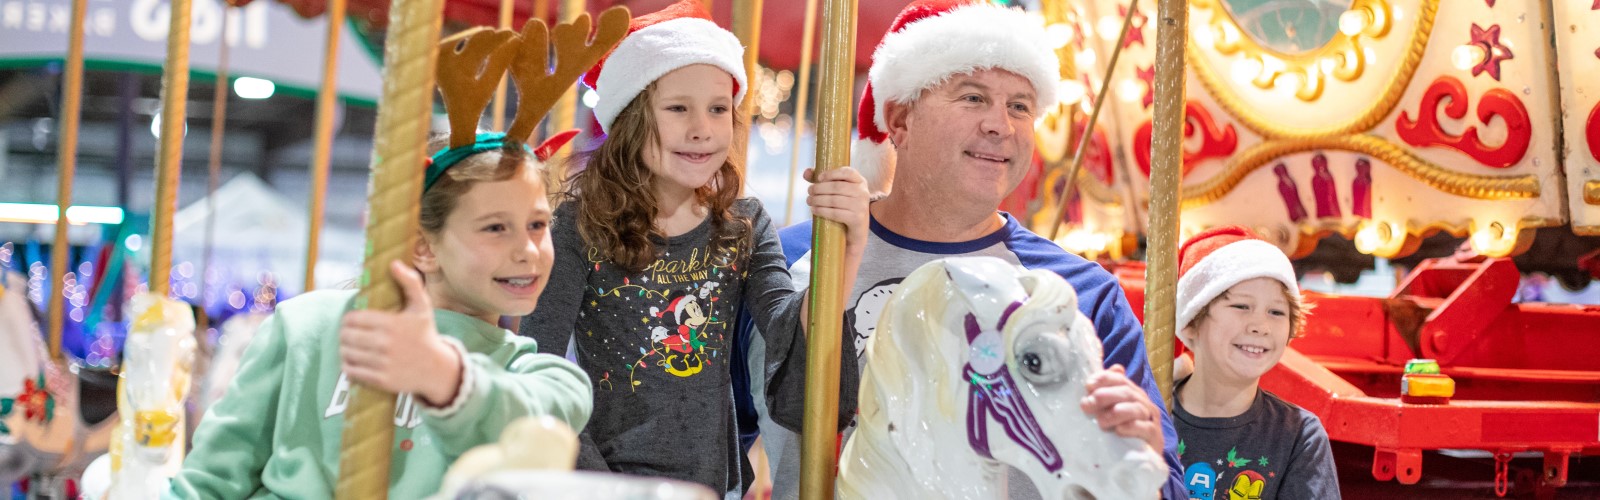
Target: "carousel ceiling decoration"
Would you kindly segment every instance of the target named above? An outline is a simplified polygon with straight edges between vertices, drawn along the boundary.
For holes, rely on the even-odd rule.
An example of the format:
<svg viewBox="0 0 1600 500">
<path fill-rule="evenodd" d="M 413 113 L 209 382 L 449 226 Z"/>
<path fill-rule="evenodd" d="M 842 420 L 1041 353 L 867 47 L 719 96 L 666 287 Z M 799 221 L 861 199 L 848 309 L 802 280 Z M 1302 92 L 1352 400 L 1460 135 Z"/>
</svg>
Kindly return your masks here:
<svg viewBox="0 0 1600 500">
<path fill-rule="evenodd" d="M 1554 9 L 1548 1 L 1450 2 L 1439 0 L 1320 0 L 1296 2 L 1257 0 L 1191 0 L 1182 196 L 1184 236 L 1221 224 L 1250 225 L 1293 255 L 1308 254 L 1323 235 L 1341 234 L 1354 239 L 1359 251 L 1384 257 L 1408 255 L 1428 233 L 1443 230 L 1468 238 L 1475 250 L 1495 257 L 1521 252 L 1531 240 L 1534 228 L 1575 221 L 1600 232 L 1600 157 L 1586 141 L 1600 142 L 1600 126 L 1573 126 L 1579 108 L 1599 122 L 1600 84 L 1576 81 L 1600 71 L 1600 35 L 1574 28 L 1600 19 L 1590 0 L 1559 0 Z M 1114 220 L 1137 210 L 1148 200 L 1152 47 L 1147 43 L 1127 43 L 1110 87 L 1117 93 L 1095 131 L 1107 133 L 1112 158 L 1132 166 L 1124 176 L 1103 182 L 1081 175 L 1082 201 L 1066 215 L 1078 225 L 1138 232 L 1138 220 Z M 1089 36 L 1071 37 L 1062 50 L 1071 52 L 1084 87 L 1093 92 L 1106 70 L 1092 62 L 1113 44 L 1127 1 L 1099 0 L 1065 8 L 1080 22 L 1063 24 Z M 1093 184 L 1127 210 L 1109 214 L 1090 193 Z M 1153 40 L 1154 28 L 1136 23 L 1128 39 Z M 1566 142 L 1575 154 L 1559 151 L 1562 109 L 1567 109 Z M 1553 37 L 1574 47 L 1551 51 L 1545 41 Z M 1552 19 L 1572 19 L 1573 29 L 1552 29 Z M 1570 61 L 1581 54 L 1584 67 Z"/>
</svg>

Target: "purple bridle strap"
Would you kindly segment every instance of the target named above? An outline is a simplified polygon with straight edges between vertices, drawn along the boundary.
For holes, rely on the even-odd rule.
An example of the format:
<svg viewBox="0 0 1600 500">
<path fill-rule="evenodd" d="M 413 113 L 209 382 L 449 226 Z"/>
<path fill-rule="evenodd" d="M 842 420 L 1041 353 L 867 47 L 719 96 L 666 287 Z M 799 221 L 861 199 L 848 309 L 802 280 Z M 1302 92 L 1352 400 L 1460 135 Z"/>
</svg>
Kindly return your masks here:
<svg viewBox="0 0 1600 500">
<path fill-rule="evenodd" d="M 1048 471 L 1055 472 L 1063 467 L 1063 459 L 1051 440 L 1044 433 L 1033 413 L 1017 389 L 1017 384 L 1007 369 L 1003 367 L 992 373 L 978 373 L 969 362 L 964 368 L 963 373 L 970 385 L 968 406 L 967 429 L 969 444 L 974 451 L 987 458 L 993 458 L 989 445 L 987 423 L 991 416 L 1003 427 L 1011 440 L 1034 455 Z M 969 344 L 982 333 L 974 315 L 968 314 L 965 319 Z M 1004 325 L 1011 314 L 1022 304 L 1014 302 L 1002 315 L 1000 326 Z"/>
</svg>

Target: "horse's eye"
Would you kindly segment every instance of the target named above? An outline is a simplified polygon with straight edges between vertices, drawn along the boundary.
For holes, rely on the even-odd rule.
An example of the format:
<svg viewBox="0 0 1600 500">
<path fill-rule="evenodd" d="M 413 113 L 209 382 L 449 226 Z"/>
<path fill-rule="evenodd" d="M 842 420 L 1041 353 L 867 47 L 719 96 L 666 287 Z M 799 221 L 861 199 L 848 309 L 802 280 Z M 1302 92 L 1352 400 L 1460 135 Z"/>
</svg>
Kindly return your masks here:
<svg viewBox="0 0 1600 500">
<path fill-rule="evenodd" d="M 1030 335 L 1020 341 L 1016 350 L 1016 360 L 1021 376 L 1029 382 L 1038 385 L 1055 384 L 1065 381 L 1069 373 L 1065 362 L 1069 359 L 1070 353 L 1065 337 L 1051 333 L 1042 334 Z"/>
</svg>

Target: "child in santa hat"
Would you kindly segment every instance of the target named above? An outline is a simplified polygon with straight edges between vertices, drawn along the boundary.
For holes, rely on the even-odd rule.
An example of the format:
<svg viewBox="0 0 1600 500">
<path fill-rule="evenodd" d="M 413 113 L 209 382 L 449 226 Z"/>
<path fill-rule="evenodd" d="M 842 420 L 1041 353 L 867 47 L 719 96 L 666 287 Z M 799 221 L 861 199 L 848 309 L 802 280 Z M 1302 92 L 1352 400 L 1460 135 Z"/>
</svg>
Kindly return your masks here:
<svg viewBox="0 0 1600 500">
<path fill-rule="evenodd" d="M 737 197 L 744 181 L 729 151 L 746 130 L 737 110 L 748 88 L 739 40 L 713 23 L 697 1 L 687 0 L 634 20 L 628 36 L 584 80 L 599 96 L 594 115 L 606 136 L 596 149 L 580 156 L 582 167 L 571 179 L 553 229 L 558 258 L 538 309 L 523 322 L 521 333 L 538 339 L 542 351 L 564 354 L 570 339 L 576 346 L 576 360 L 595 383 L 595 413 L 581 436 L 580 468 L 691 480 L 721 492 L 739 493 L 742 486 L 731 364 L 744 353 L 736 352 L 732 324 L 742 311 L 754 319 L 766 337 L 769 366 L 783 365 L 803 371 L 804 361 L 788 354 L 802 332 L 805 295 L 792 285 L 774 225 L 757 200 Z M 856 272 L 866 242 L 868 195 L 864 179 L 852 169 L 840 168 L 815 174 L 808 199 L 812 213 L 847 225 L 846 290 Z M 687 353 L 680 337 L 651 335 L 660 330 L 689 333 Z M 697 314 L 660 314 L 676 306 L 691 306 Z M 841 415 L 853 414 L 853 405 L 840 404 Z M 843 364 L 855 367 L 852 355 Z"/>
<path fill-rule="evenodd" d="M 1189 498 L 1209 499 L 1228 491 L 1227 498 L 1294 499 L 1339 498 L 1339 486 L 1327 435 L 1317 416 L 1259 388 L 1260 378 L 1280 361 L 1290 340 L 1299 335 L 1305 312 L 1293 267 L 1283 252 L 1244 227 L 1229 226 L 1210 229 L 1189 239 L 1180 248 L 1177 298 L 1179 338 L 1194 357 L 1193 374 L 1175 381 L 1172 407 Z"/>
</svg>

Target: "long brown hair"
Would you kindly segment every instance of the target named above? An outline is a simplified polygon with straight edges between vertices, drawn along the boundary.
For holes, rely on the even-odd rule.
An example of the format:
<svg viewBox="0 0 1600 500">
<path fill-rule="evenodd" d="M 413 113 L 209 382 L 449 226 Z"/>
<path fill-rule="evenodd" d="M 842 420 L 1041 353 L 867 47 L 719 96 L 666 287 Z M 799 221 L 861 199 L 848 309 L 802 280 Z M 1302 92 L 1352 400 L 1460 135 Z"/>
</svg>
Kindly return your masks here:
<svg viewBox="0 0 1600 500">
<path fill-rule="evenodd" d="M 655 177 L 643 161 L 646 151 L 659 145 L 659 131 L 653 115 L 653 101 L 656 85 L 653 81 L 624 108 L 613 123 L 609 134 L 596 149 L 576 156 L 571 161 L 584 166 L 570 178 L 565 199 L 577 204 L 577 228 L 586 244 L 598 250 L 602 256 L 631 273 L 641 272 L 659 257 L 651 235 L 663 237 L 654 225 L 658 204 L 653 187 Z M 731 152 L 710 182 L 695 191 L 698 202 L 709 209 L 713 230 L 711 256 L 740 259 L 747 253 L 751 223 L 747 218 L 737 218 L 730 211 L 744 182 Z M 737 138 L 746 130 L 744 120 L 734 111 L 733 137 Z"/>
</svg>

